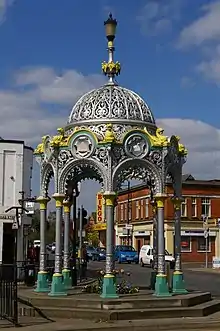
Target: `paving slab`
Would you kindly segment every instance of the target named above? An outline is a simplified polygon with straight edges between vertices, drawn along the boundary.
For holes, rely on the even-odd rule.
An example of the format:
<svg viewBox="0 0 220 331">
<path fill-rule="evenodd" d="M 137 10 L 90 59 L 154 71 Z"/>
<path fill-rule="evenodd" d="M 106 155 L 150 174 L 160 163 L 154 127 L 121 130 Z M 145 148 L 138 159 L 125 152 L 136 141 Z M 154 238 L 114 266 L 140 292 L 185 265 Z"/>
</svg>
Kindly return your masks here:
<svg viewBox="0 0 220 331">
<path fill-rule="evenodd" d="M 156 320 L 150 320 L 145 321 L 141 320 L 129 321 L 117 321 L 107 322 L 98 320 L 93 322 L 91 321 L 71 319 L 57 319 L 56 322 L 51 323 L 43 323 L 41 319 L 31 319 L 27 320 L 23 319 L 23 325 L 25 326 L 19 328 L 19 331 L 87 331 L 116 331 L 120 328 L 120 331 L 156 331 L 161 330 L 168 331 L 184 331 L 182 330 L 196 331 L 203 330 L 201 329 L 212 331 L 219 331 L 219 316 L 216 315 L 215 318 L 206 317 L 198 318 L 173 318 L 172 321 L 170 319 Z M 10 325 L 0 324 L 0 329 L 14 329 L 14 327 Z"/>
</svg>

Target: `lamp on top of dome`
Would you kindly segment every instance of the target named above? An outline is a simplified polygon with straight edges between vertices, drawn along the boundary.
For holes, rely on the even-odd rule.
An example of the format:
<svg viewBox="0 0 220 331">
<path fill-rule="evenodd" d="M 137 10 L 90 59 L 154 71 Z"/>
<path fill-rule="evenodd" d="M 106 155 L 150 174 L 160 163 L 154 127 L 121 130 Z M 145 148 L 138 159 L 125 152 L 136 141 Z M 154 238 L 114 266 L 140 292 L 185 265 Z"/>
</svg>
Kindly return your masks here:
<svg viewBox="0 0 220 331">
<path fill-rule="evenodd" d="M 113 42 L 115 37 L 117 24 L 117 20 L 115 18 L 114 20 L 111 13 L 110 13 L 108 18 L 104 23 L 106 33 L 106 37 L 108 41 Z"/>
</svg>

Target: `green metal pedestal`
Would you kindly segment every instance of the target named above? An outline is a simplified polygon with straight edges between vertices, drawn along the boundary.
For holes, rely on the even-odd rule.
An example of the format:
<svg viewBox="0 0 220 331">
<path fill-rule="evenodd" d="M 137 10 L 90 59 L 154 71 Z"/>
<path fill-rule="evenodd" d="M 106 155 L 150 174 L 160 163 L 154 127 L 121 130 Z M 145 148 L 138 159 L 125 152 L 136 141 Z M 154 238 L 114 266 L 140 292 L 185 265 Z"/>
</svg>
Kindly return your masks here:
<svg viewBox="0 0 220 331">
<path fill-rule="evenodd" d="M 169 292 L 169 287 L 167 281 L 167 276 L 163 274 L 158 274 L 156 277 L 155 290 L 154 295 L 158 297 L 168 297 L 173 295 Z"/>
<path fill-rule="evenodd" d="M 70 289 L 72 286 L 72 280 L 70 274 L 70 270 L 68 269 L 63 269 L 62 272 L 63 280 L 63 284 L 65 289 Z"/>
<path fill-rule="evenodd" d="M 172 286 L 172 292 L 176 294 L 183 294 L 188 293 L 188 292 L 185 287 L 185 282 L 183 278 L 183 273 L 180 271 L 174 271 L 173 275 Z"/>
<path fill-rule="evenodd" d="M 35 290 L 33 291 L 40 293 L 49 292 L 48 275 L 49 274 L 45 271 L 39 271 L 37 277 L 37 286 Z"/>
<path fill-rule="evenodd" d="M 58 273 L 56 273 L 54 274 L 53 275 L 51 287 L 51 290 L 49 294 L 47 295 L 52 296 L 66 296 L 67 294 L 67 292 L 65 288 L 64 289 L 63 279 L 63 275 Z"/>
<path fill-rule="evenodd" d="M 106 274 L 103 279 L 102 293 L 100 297 L 106 299 L 114 299 L 119 297 L 116 291 L 116 287 L 115 276 L 111 274 Z"/>
</svg>

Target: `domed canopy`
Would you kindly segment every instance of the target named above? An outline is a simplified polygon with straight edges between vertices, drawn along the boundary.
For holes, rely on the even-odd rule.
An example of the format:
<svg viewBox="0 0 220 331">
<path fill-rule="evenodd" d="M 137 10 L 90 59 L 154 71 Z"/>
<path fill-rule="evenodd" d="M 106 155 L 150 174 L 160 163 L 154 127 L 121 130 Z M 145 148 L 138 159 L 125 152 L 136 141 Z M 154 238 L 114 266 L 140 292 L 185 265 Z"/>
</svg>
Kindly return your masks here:
<svg viewBox="0 0 220 331">
<path fill-rule="evenodd" d="M 100 88 L 89 92 L 80 98 L 73 108 L 69 117 L 68 124 L 82 125 L 85 124 L 112 123 L 118 123 L 136 125 L 156 126 L 155 121 L 152 113 L 150 109 L 140 96 L 132 91 L 114 84 L 107 84 Z"/>
</svg>

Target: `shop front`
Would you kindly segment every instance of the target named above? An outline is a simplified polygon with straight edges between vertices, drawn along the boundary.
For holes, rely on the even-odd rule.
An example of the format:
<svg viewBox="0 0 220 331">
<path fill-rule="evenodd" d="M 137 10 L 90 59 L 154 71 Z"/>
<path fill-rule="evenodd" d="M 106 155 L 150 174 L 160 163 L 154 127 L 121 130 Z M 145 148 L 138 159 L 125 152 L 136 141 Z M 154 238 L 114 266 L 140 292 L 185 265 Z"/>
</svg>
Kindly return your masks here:
<svg viewBox="0 0 220 331">
<path fill-rule="evenodd" d="M 140 252 L 141 247 L 144 245 L 150 245 L 151 243 L 151 232 L 149 231 L 136 231 L 133 233 L 134 241 L 134 245 L 133 245 L 135 249 L 139 252 Z"/>
<path fill-rule="evenodd" d="M 98 223 L 93 225 L 93 229 L 94 231 L 98 231 L 99 235 L 100 247 L 106 247 L 106 223 Z"/>
<path fill-rule="evenodd" d="M 208 258 L 208 262 L 212 262 L 212 259 L 215 255 L 215 246 L 216 236 L 217 234 L 215 230 L 211 231 L 209 231 L 209 235 L 207 239 L 207 242 L 204 236 L 204 230 L 198 230 L 192 231 L 188 230 L 190 231 L 181 231 L 181 244 L 182 258 L 183 262 L 198 262 L 205 263 L 206 256 L 206 252 L 207 252 Z"/>
</svg>

